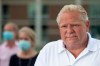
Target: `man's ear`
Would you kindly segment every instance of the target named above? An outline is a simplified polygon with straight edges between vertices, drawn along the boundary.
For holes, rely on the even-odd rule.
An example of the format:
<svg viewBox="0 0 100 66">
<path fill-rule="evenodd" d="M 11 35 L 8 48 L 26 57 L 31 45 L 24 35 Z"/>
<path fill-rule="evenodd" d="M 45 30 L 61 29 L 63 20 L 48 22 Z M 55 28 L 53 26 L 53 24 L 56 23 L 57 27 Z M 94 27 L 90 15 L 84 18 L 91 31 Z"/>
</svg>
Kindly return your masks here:
<svg viewBox="0 0 100 66">
<path fill-rule="evenodd" d="M 86 25 L 87 31 L 88 32 L 90 28 L 90 21 L 88 21 L 90 20 L 86 21 Z"/>
</svg>

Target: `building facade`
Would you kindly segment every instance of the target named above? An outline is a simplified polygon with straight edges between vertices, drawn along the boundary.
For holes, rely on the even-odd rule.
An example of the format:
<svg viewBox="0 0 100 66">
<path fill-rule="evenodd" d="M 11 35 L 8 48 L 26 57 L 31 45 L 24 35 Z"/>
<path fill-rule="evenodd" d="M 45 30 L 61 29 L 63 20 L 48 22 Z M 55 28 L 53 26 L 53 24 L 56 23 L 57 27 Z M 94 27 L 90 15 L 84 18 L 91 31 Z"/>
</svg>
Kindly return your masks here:
<svg viewBox="0 0 100 66">
<path fill-rule="evenodd" d="M 2 0 L 2 20 L 1 18 L 2 28 L 4 24 L 9 21 L 16 23 L 19 27 L 26 26 L 28 26 L 35 30 L 37 30 L 38 33 L 36 33 L 40 35 L 38 35 L 39 41 L 39 45 L 43 45 L 42 46 L 46 44 L 47 42 L 52 41 L 59 39 L 60 39 L 60 36 L 56 20 L 57 15 L 61 8 L 66 4 L 81 4 L 87 11 L 90 18 L 89 18 L 91 21 L 91 29 L 90 31 L 94 38 L 95 37 L 100 39 L 100 28 L 99 30 L 100 24 L 100 11 L 99 7 L 100 5 L 100 1 L 98 0 L 94 0 L 96 1 L 92 0 L 91 1 L 89 0 L 8 0 L 10 1 L 6 0 Z M 38 7 L 40 7 L 40 12 L 41 10 L 40 15 L 41 13 L 40 17 L 41 15 L 40 21 L 38 21 L 36 23 L 36 17 L 37 13 L 36 12 L 36 8 L 38 4 L 42 4 Z M 35 27 L 38 26 L 38 28 Z M 39 29 L 40 31 L 40 32 L 38 31 Z M 38 2 L 40 3 L 35 3 Z M 38 16 L 37 19 L 38 20 Z M 38 22 L 40 23 L 37 23 Z"/>
</svg>

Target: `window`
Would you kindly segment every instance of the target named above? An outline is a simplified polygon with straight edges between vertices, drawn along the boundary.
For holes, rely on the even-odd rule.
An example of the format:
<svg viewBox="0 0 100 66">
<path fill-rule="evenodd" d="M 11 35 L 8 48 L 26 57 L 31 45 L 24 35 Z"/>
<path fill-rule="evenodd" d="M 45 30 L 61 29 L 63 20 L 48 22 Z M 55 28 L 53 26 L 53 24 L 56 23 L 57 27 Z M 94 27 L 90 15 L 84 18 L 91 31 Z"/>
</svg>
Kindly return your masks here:
<svg viewBox="0 0 100 66">
<path fill-rule="evenodd" d="M 3 19 L 4 20 L 5 20 L 9 18 L 9 6 L 7 5 L 3 5 L 2 8 L 2 13 L 3 17 L 2 15 Z"/>
<path fill-rule="evenodd" d="M 92 25 L 91 26 L 91 30 L 90 28 L 91 32 L 91 35 L 96 38 L 100 39 L 100 28 L 99 30 L 100 26 L 100 23 L 97 22 L 100 22 L 100 8 L 99 10 L 100 4 L 89 4 L 89 9 L 87 10 L 89 10 L 88 14 L 89 12 L 89 17 Z"/>
</svg>

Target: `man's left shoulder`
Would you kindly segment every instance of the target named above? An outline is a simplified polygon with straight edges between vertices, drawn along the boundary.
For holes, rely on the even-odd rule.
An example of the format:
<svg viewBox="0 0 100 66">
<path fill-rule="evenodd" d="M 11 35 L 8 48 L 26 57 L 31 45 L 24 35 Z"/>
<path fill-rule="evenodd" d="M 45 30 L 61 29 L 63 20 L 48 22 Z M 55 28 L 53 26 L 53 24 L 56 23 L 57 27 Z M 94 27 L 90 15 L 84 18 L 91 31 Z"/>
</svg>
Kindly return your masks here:
<svg viewBox="0 0 100 66">
<path fill-rule="evenodd" d="M 98 45 L 97 46 L 100 50 L 100 40 L 98 39 L 94 39 L 93 37 L 93 43 Z"/>
<path fill-rule="evenodd" d="M 92 38 L 92 40 L 98 44 L 100 44 L 100 40 L 95 38 Z"/>
</svg>

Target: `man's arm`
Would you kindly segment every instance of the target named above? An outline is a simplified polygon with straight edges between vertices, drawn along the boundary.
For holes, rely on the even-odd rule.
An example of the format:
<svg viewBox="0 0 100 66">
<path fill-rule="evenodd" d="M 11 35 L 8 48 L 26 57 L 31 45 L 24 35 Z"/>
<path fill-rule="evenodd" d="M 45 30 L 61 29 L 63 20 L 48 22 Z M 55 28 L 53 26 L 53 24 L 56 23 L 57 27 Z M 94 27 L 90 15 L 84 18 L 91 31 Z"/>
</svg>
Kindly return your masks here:
<svg viewBox="0 0 100 66">
<path fill-rule="evenodd" d="M 48 47 L 45 46 L 40 52 L 37 58 L 34 66 L 48 66 L 47 63 L 48 56 L 47 58 L 48 50 L 47 52 L 48 48 Z"/>
</svg>

